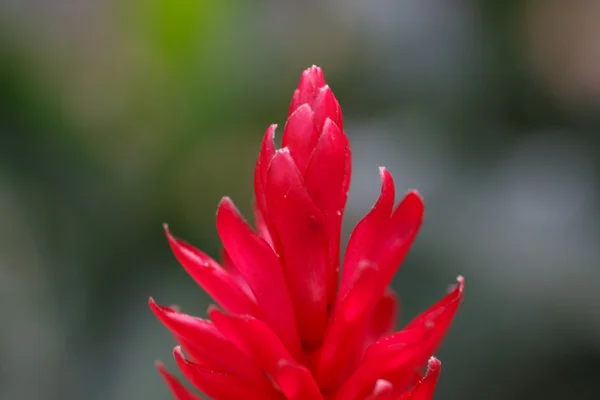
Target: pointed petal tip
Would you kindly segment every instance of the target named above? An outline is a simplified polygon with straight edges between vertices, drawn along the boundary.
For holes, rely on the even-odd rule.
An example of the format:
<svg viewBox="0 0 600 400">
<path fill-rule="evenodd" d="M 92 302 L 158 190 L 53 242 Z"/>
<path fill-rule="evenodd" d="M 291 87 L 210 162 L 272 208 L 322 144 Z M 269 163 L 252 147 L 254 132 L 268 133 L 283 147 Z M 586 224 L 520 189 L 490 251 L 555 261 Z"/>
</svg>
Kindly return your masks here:
<svg viewBox="0 0 600 400">
<path fill-rule="evenodd" d="M 306 103 L 313 103 L 317 95 L 319 89 L 325 85 L 325 79 L 321 67 L 313 66 L 304 70 L 302 74 L 296 90 L 293 96 L 291 105 L 288 113 L 288 117 L 300 106 Z"/>
<path fill-rule="evenodd" d="M 166 325 L 165 321 L 169 320 L 168 319 L 168 313 L 170 312 L 174 312 L 174 310 L 168 307 L 165 307 L 158 304 L 155 301 L 152 297 L 150 297 L 148 302 L 151 310 L 158 319 L 160 321 L 164 324 Z"/>
<path fill-rule="evenodd" d="M 166 370 L 164 366 L 161 361 L 156 361 L 155 364 L 159 372 L 170 389 L 175 399 L 180 400 L 201 400 L 201 398 L 194 394 L 181 383 L 176 377 Z"/>
<path fill-rule="evenodd" d="M 428 361 L 428 370 L 433 371 L 434 371 L 441 368 L 441 361 L 434 356 L 432 356 Z"/>
<path fill-rule="evenodd" d="M 304 70 L 303 74 L 308 75 L 322 75 L 322 68 L 314 64 Z"/>
<path fill-rule="evenodd" d="M 408 191 L 404 197 L 401 201 L 401 205 L 404 206 L 406 211 L 410 210 L 410 214 L 417 216 L 421 223 L 424 213 L 424 208 L 425 208 L 423 199 L 420 194 L 416 189 L 411 189 L 413 190 Z M 397 206 L 400 208 L 401 206 Z"/>
<path fill-rule="evenodd" d="M 176 305 L 165 306 L 157 303 L 156 302 L 153 297 L 150 297 L 148 303 L 152 311 L 158 316 L 159 314 L 162 315 L 166 313 L 181 313 L 180 306 Z"/>
<path fill-rule="evenodd" d="M 184 356 L 183 351 L 180 345 L 176 345 L 173 350 L 173 354 L 176 360 L 180 360 L 185 361 L 185 357 Z"/>
<path fill-rule="evenodd" d="M 228 196 L 223 196 L 225 197 L 222 197 L 218 204 L 217 209 L 216 216 L 217 214 L 217 228 L 219 224 L 219 218 L 222 212 L 229 212 L 241 217 L 241 215 L 235 204 L 232 199 Z"/>
<path fill-rule="evenodd" d="M 151 310 L 155 315 L 158 319 L 162 321 L 162 319 L 165 313 L 165 307 L 163 307 L 156 303 L 152 296 L 148 299 L 148 304 Z"/>
<path fill-rule="evenodd" d="M 179 306 L 175 305 L 168 306 L 164 306 L 157 303 L 155 301 L 151 296 L 148 303 L 151 310 L 160 322 L 161 322 L 170 330 L 172 330 L 171 323 L 176 316 L 175 314 L 181 314 L 181 310 Z"/>
<path fill-rule="evenodd" d="M 177 244 L 178 240 L 171 232 L 168 224 L 167 223 L 163 223 L 163 230 L 168 242 L 172 249 L 174 249 Z"/>
<path fill-rule="evenodd" d="M 265 142 L 269 143 L 269 140 L 272 144 L 273 143 L 276 135 L 276 130 L 279 124 L 273 123 L 267 128 L 263 137 L 263 149 L 265 146 Z"/>
<path fill-rule="evenodd" d="M 223 196 L 219 202 L 218 207 L 219 208 L 224 205 L 233 205 L 233 202 L 229 196 Z"/>
<path fill-rule="evenodd" d="M 276 151 L 276 154 L 282 153 L 283 154 L 288 154 L 289 156 L 290 152 L 290 151 L 288 147 L 286 146 L 281 148 Z"/>
<path fill-rule="evenodd" d="M 420 193 L 417 189 L 412 189 L 408 191 L 405 197 L 409 197 L 413 198 L 418 201 L 423 202 L 422 197 Z"/>
<path fill-rule="evenodd" d="M 207 309 L 207 315 L 209 316 L 214 313 L 222 313 L 218 306 L 217 306 L 214 304 L 210 304 Z"/>
<path fill-rule="evenodd" d="M 401 400 L 430 400 L 433 398 L 441 367 L 440 369 L 441 364 L 439 360 L 434 357 L 431 357 L 428 362 L 428 368 L 424 376 L 408 391 L 401 395 L 398 399 Z"/>
<path fill-rule="evenodd" d="M 169 226 L 167 223 L 163 223 L 163 229 L 164 233 L 167 238 L 168 241 L 172 246 L 177 240 L 173 235 L 170 230 Z"/>
<path fill-rule="evenodd" d="M 161 360 L 155 360 L 154 364 L 156 369 L 157 369 L 163 378 L 168 381 L 172 379 L 173 379 L 173 377 L 167 370 L 164 364 Z"/>
<path fill-rule="evenodd" d="M 387 185 L 390 185 L 393 190 L 395 191 L 395 187 L 392 175 L 391 174 L 388 169 L 384 166 L 380 166 L 379 169 L 379 173 L 381 184 L 381 191 L 385 190 Z"/>
<path fill-rule="evenodd" d="M 465 281 L 463 276 L 461 275 L 460 275 L 456 277 L 457 283 L 450 286 L 448 291 L 451 293 L 455 291 L 457 291 L 458 294 L 462 295 L 462 294 L 464 290 Z"/>
<path fill-rule="evenodd" d="M 173 356 L 176 362 L 182 372 L 186 375 L 185 373 L 186 367 L 189 368 L 189 361 L 186 359 L 182 349 L 180 345 L 178 345 L 174 347 L 173 352 Z"/>
<path fill-rule="evenodd" d="M 441 371 L 441 364 L 440 360 L 433 356 L 428 360 L 428 367 L 424 377 L 422 381 L 416 386 L 422 386 L 421 390 L 429 394 L 429 396 L 433 396 L 437 381 Z M 417 393 L 420 389 L 417 387 L 416 389 Z M 430 398 L 432 397 L 425 397 Z"/>
<path fill-rule="evenodd" d="M 320 88 L 325 85 L 325 81 L 323 72 L 321 68 L 317 66 L 313 65 L 303 71 L 298 87 L 301 91 L 308 89 L 316 90 Z"/>
<path fill-rule="evenodd" d="M 329 116 L 327 116 L 324 121 L 322 127 L 322 132 L 331 134 L 344 135 L 344 134 L 336 122 Z"/>
</svg>

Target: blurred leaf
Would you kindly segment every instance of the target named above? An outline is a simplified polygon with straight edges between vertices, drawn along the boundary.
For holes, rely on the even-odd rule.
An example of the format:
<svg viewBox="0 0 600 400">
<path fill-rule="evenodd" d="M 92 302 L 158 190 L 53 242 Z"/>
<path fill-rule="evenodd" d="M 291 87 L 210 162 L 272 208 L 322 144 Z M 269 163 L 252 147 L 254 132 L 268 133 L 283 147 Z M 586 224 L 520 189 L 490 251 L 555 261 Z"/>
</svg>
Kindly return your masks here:
<svg viewBox="0 0 600 400">
<path fill-rule="evenodd" d="M 229 6 L 228 1 L 186 0 L 152 0 L 148 1 L 141 1 L 137 3 L 141 11 L 143 28 L 149 39 L 159 52 L 165 57 L 165 61 L 174 63 L 179 66 L 183 66 L 193 58 L 201 49 L 215 39 L 215 31 L 224 24 Z"/>
</svg>

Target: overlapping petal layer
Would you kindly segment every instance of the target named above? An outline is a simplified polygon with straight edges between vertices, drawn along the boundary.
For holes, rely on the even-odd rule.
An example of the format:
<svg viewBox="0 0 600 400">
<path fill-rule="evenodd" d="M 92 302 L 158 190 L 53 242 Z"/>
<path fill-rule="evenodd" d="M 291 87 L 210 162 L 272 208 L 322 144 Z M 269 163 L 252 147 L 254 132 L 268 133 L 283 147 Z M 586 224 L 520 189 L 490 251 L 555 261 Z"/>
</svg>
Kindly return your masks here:
<svg viewBox="0 0 600 400">
<path fill-rule="evenodd" d="M 388 286 L 411 246 L 423 221 L 423 203 L 417 191 L 410 191 L 395 208 L 395 185 L 386 168 L 380 168 L 381 193 L 373 208 L 356 226 L 347 245 L 340 279 L 340 234 L 351 174 L 351 151 L 344 131 L 341 108 L 317 66 L 305 70 L 294 94 L 283 133 L 282 148 L 277 150 L 274 143 L 275 125 L 270 126 L 264 136 L 254 174 L 256 232 L 250 227 L 229 198 L 224 198 L 218 206 L 217 228 L 224 247 L 222 265 L 194 247 L 174 237 L 165 225 L 167 238 L 175 256 L 192 278 L 212 296 L 220 308 L 211 306 L 207 319 L 196 318 L 150 301 L 151 310 L 173 334 L 179 345 L 173 353 L 183 375 L 199 390 L 215 400 L 259 399 L 264 400 L 428 400 L 432 398 L 441 363 L 432 357 L 444 338 L 463 296 L 464 282 L 462 276 L 448 294 L 398 332 L 393 333 L 399 307 L 396 295 Z M 177 400 L 199 400 L 159 364 L 159 369 Z"/>
</svg>

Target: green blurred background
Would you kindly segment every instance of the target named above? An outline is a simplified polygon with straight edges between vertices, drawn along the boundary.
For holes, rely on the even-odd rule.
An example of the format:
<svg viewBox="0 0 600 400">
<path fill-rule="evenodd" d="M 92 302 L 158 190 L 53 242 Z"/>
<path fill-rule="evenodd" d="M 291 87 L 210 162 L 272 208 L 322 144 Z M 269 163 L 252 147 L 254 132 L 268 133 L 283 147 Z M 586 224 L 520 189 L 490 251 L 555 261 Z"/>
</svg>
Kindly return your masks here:
<svg viewBox="0 0 600 400">
<path fill-rule="evenodd" d="M 5 0 L 0 3 L 0 303 L 0 400 L 170 399 L 152 364 L 159 358 L 172 368 L 172 338 L 146 307 L 150 294 L 163 304 L 179 304 L 187 312 L 202 315 L 210 300 L 177 265 L 163 236 L 161 223 L 168 222 L 174 233 L 216 256 L 220 247 L 213 222 L 219 197 L 229 194 L 247 215 L 251 208 L 252 170 L 263 132 L 271 122 L 284 123 L 291 96 L 304 67 L 320 64 L 343 108 L 354 157 L 354 173 L 345 223 L 345 235 L 379 195 L 378 165 L 388 166 L 401 192 L 417 187 L 426 199 L 426 222 L 413 250 L 394 281 L 403 302 L 402 324 L 441 296 L 459 273 L 466 276 L 466 298 L 439 356 L 444 363 L 436 399 L 600 399 L 600 205 L 599 201 L 600 143 L 600 2 L 593 0 L 335 0 L 331 1 L 151 0 Z"/>
</svg>

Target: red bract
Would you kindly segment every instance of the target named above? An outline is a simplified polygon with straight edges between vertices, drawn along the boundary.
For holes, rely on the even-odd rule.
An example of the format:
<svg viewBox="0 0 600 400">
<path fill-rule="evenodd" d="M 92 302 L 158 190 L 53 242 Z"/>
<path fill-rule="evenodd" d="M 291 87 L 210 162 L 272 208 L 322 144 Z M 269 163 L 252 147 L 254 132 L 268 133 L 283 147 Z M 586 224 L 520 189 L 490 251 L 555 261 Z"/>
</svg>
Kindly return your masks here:
<svg viewBox="0 0 600 400">
<path fill-rule="evenodd" d="M 422 223 L 424 204 L 416 191 L 409 192 L 395 209 L 395 185 L 386 168 L 380 168 L 381 193 L 373 208 L 356 226 L 347 245 L 340 279 L 340 233 L 351 173 L 351 156 L 349 144 L 344 132 L 340 107 L 317 66 L 305 70 L 294 94 L 283 136 L 283 147 L 277 151 L 274 144 L 275 124 L 265 132 L 254 175 L 256 232 L 244 219 L 229 198 L 222 199 L 217 212 L 217 229 L 224 246 L 221 264 L 199 250 L 173 236 L 165 225 L 167 238 L 176 257 L 193 279 L 211 295 L 220 308 L 210 307 L 207 319 L 196 318 L 150 301 L 150 308 L 174 335 L 179 344 L 174 354 L 182 373 L 199 390 L 215 400 L 326 400 L 427 400 L 432 398 L 440 367 L 439 361 L 432 357 L 439 346 L 462 299 L 463 279 L 444 297 L 398 332 L 393 333 L 398 307 L 397 298 L 389 286 L 396 271 L 408 252 Z M 159 364 L 159 368 L 177 400 L 199 400 Z"/>
</svg>

